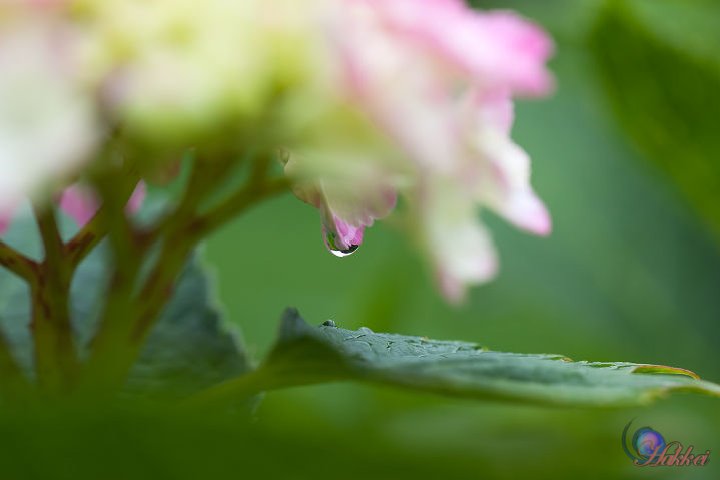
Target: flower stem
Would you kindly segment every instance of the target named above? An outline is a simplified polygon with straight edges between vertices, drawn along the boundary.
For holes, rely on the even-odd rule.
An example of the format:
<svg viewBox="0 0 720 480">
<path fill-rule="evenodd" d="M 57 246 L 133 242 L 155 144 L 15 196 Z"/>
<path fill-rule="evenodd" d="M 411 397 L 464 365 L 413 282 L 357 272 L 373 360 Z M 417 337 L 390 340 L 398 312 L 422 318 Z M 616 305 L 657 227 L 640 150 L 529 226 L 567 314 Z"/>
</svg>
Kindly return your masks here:
<svg viewBox="0 0 720 480">
<path fill-rule="evenodd" d="M 127 204 L 140 179 L 139 175 L 129 167 L 124 166 L 111 172 L 112 182 L 111 195 L 105 195 L 105 201 L 110 200 L 115 208 L 100 208 L 96 213 L 65 245 L 65 253 L 71 257 L 70 263 L 75 269 L 108 233 L 108 221 L 106 217 L 111 209 L 120 214 L 123 206 Z M 109 183 L 106 179 L 104 183 Z"/>
<path fill-rule="evenodd" d="M 38 265 L 33 261 L 20 253 L 0 240 L 0 265 L 28 282 L 33 282 L 36 276 Z"/>
<path fill-rule="evenodd" d="M 64 246 L 59 232 L 54 210 L 50 207 L 43 208 L 35 207 L 35 214 L 45 253 L 45 257 L 37 273 L 36 281 L 31 283 L 32 317 L 31 329 L 33 333 L 35 352 L 35 365 L 38 383 L 41 389 L 53 393 L 57 393 L 68 388 L 74 381 L 78 364 L 73 338 L 69 307 L 70 286 L 73 270 L 68 258 L 64 253 Z"/>
<path fill-rule="evenodd" d="M 290 369 L 265 365 L 257 369 L 244 374 L 240 376 L 212 386 L 193 395 L 183 400 L 178 407 L 182 410 L 189 410 L 206 411 L 214 409 L 221 409 L 230 407 L 250 397 L 264 392 L 292 387 L 313 385 L 344 380 L 344 376 L 331 372 L 309 375 Z"/>
<path fill-rule="evenodd" d="M 151 331 L 172 295 L 173 289 L 190 253 L 207 234 L 262 200 L 288 190 L 288 183 L 283 179 L 267 180 L 268 159 L 255 163 L 248 182 L 242 187 L 205 213 L 198 213 L 200 205 L 214 193 L 218 182 L 231 166 L 231 161 L 223 162 L 195 164 L 183 198 L 175 209 L 147 232 L 133 231 L 131 225 L 107 226 L 114 254 L 115 271 L 98 332 L 92 342 L 91 353 L 83 373 L 83 388 L 90 389 L 101 395 L 110 395 L 121 388 Z M 118 215 L 105 214 L 111 219 Z"/>
<path fill-rule="evenodd" d="M 90 355 L 83 365 L 78 394 L 83 395 L 92 394 L 101 396 L 111 394 L 124 377 L 124 363 L 122 359 L 130 355 L 133 350 L 128 340 L 128 325 L 137 312 L 137 306 L 132 298 L 145 256 L 147 252 L 140 242 L 138 233 L 125 213 L 125 205 L 138 179 L 118 184 L 112 174 L 96 177 L 96 188 L 102 198 L 102 207 L 88 225 L 69 242 L 68 246 L 71 250 L 75 244 L 75 256 L 85 256 L 104 236 L 108 237 L 112 253 L 112 267 L 104 305 L 100 317 L 99 329 L 90 346 Z"/>
</svg>

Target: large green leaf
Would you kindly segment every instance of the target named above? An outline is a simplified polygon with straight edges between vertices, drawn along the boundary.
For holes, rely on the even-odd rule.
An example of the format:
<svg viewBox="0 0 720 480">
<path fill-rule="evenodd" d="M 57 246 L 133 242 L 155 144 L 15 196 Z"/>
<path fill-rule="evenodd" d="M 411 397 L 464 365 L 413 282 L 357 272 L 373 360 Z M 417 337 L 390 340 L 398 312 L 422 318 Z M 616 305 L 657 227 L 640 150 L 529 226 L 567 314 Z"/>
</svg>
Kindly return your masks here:
<svg viewBox="0 0 720 480">
<path fill-rule="evenodd" d="M 161 315 L 128 379 L 127 391 L 157 395 L 183 395 L 244 373 L 249 365 L 238 336 L 226 328 L 213 301 L 208 276 L 194 255 L 184 268 L 171 299 Z M 96 330 L 108 280 L 107 247 L 102 243 L 80 266 L 73 280 L 71 298 L 72 322 L 79 353 L 83 357 Z M 12 348 L 13 353 L 28 374 L 32 377 L 33 347 L 29 329 L 30 321 L 30 308 L 27 285 L 18 278 L 0 268 L 0 325 Z M 33 221 L 22 213 L 4 237 L 7 242 L 27 255 L 38 259 L 42 249 Z M 63 218 L 62 225 L 66 237 L 77 229 L 69 219 Z"/>
<path fill-rule="evenodd" d="M 713 2 L 674 0 L 662 1 L 634 0 L 607 2 L 590 37 L 590 45 L 602 80 L 623 128 L 652 162 L 667 175 L 720 239 L 720 136 L 717 132 L 717 117 L 720 111 L 720 4 Z"/>
<path fill-rule="evenodd" d="M 473 343 L 431 340 L 427 338 L 377 333 L 363 327 L 356 331 L 346 330 L 327 323 L 317 327 L 311 327 L 292 308 L 284 314 L 277 344 L 262 367 L 249 377 L 256 386 L 272 388 L 296 384 L 344 380 L 358 380 L 443 394 L 487 400 L 501 400 L 541 404 L 592 406 L 618 406 L 641 405 L 676 390 L 720 396 L 720 385 L 700 380 L 694 373 L 678 368 L 620 362 L 607 363 L 589 362 L 575 362 L 561 355 L 543 355 L 508 353 L 492 351 Z M 248 383 L 243 377 L 214 389 L 208 397 L 231 397 L 235 386 L 249 394 Z"/>
<path fill-rule="evenodd" d="M 222 381 L 247 371 L 249 364 L 237 333 L 226 328 L 218 310 L 211 299 L 209 278 L 195 256 L 188 263 L 178 282 L 173 296 L 149 337 L 140 357 L 132 369 L 127 385 L 128 390 L 166 394 L 171 393 L 183 395 Z"/>
</svg>

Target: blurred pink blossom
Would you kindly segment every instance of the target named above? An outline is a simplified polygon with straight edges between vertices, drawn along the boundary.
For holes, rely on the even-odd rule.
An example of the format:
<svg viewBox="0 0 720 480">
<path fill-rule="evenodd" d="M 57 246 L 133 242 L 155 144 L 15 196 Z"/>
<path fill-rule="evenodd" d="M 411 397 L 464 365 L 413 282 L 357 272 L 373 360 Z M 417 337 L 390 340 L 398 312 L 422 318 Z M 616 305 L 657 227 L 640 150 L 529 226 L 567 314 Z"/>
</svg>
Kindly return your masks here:
<svg viewBox="0 0 720 480">
<path fill-rule="evenodd" d="M 78 184 L 74 184 L 63 191 L 57 202 L 59 207 L 69 216 L 74 220 L 78 227 L 84 226 L 87 222 L 91 220 L 98 210 L 100 205 L 95 193 L 87 187 Z M 126 213 L 131 214 L 135 213 L 140 209 L 146 195 L 146 186 L 144 182 L 140 181 L 135 188 L 128 201 L 126 207 Z M 0 212 L 0 234 L 4 233 L 10 224 L 14 215 L 15 208 L 9 208 Z"/>
<path fill-rule="evenodd" d="M 549 213 L 530 185 L 530 157 L 510 139 L 514 97 L 547 95 L 554 83 L 545 65 L 553 49 L 551 39 L 537 26 L 509 11 L 485 12 L 470 9 L 463 0 L 259 0 L 194 2 L 190 0 L 147 2 L 140 0 L 11 0 L 0 38 L 0 230 L 19 201 L 44 191 L 62 192 L 59 205 L 81 225 L 98 209 L 91 191 L 68 184 L 96 154 L 105 132 L 121 126 L 122 141 L 135 142 L 164 158 L 196 141 L 212 144 L 256 138 L 259 148 L 282 146 L 291 152 L 285 167 L 298 197 L 319 209 L 325 243 L 338 257 L 353 253 L 364 239 L 365 229 L 391 212 L 400 198 L 410 235 L 433 265 L 441 291 L 450 301 L 461 301 L 468 285 L 486 281 L 496 274 L 498 264 L 491 237 L 478 218 L 482 209 L 492 210 L 519 228 L 544 236 L 552 230 Z M 138 160 L 155 170 L 151 157 Z"/>
<path fill-rule="evenodd" d="M 491 239 L 477 217 L 481 207 L 490 208 L 517 226 L 541 236 L 551 232 L 550 216 L 530 185 L 530 164 L 528 155 L 509 138 L 513 119 L 512 96 L 535 96 L 547 94 L 554 84 L 545 64 L 552 52 L 552 41 L 539 27 L 511 12 L 482 12 L 471 9 L 462 0 L 343 0 L 329 23 L 329 37 L 341 66 L 340 87 L 344 100 L 366 114 L 404 156 L 406 162 L 395 171 L 397 181 L 388 185 L 386 172 L 378 170 L 358 188 L 346 187 L 353 182 L 338 175 L 320 177 L 312 197 L 298 195 L 321 209 L 324 226 L 343 248 L 360 244 L 363 229 L 392 210 L 395 202 L 387 202 L 388 188 L 406 198 L 413 227 L 413 235 L 434 265 L 442 292 L 450 301 L 461 301 L 467 285 L 488 280 L 496 274 L 497 262 Z M 355 159 L 350 158 L 345 169 L 357 179 Z M 302 170 L 302 157 L 293 166 L 293 170 Z M 344 204 L 342 209 L 332 208 L 332 204 Z"/>
<path fill-rule="evenodd" d="M 79 184 L 75 184 L 64 190 L 58 202 L 61 209 L 67 214 L 72 217 L 79 226 L 82 226 L 90 220 L 95 214 L 99 208 L 99 202 L 93 191 Z M 146 186 L 144 182 L 140 181 L 135 188 L 125 207 L 128 214 L 133 214 L 139 210 L 146 195 Z"/>
</svg>

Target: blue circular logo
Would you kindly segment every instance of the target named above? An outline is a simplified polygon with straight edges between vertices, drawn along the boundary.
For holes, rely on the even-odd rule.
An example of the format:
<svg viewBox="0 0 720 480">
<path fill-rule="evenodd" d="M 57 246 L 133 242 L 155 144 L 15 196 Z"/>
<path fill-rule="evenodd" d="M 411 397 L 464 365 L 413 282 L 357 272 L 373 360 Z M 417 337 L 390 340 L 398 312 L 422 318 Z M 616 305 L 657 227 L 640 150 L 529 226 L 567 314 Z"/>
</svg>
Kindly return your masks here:
<svg viewBox="0 0 720 480">
<path fill-rule="evenodd" d="M 643 427 L 638 429 L 633 436 L 632 444 L 639 455 L 646 458 L 652 456 L 657 450 L 661 451 L 665 447 L 666 443 L 662 435 L 658 432 L 649 427 Z"/>
<path fill-rule="evenodd" d="M 642 427 L 635 431 L 630 441 L 628 441 L 627 434 L 632 422 L 631 420 L 625 427 L 622 437 L 623 448 L 628 456 L 634 461 L 641 462 L 646 462 L 652 457 L 662 452 L 666 446 L 666 442 L 662 434 L 650 427 Z"/>
</svg>

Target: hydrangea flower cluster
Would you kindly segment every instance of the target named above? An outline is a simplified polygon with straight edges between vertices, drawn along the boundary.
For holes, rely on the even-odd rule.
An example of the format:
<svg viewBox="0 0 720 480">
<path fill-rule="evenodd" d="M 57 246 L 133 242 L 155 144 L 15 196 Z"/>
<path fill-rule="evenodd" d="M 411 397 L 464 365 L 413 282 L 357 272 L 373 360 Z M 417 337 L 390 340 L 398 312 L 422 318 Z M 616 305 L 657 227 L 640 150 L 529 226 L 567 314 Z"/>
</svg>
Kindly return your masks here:
<svg viewBox="0 0 720 480">
<path fill-rule="evenodd" d="M 391 212 L 401 197 L 409 235 L 430 260 L 444 295 L 451 301 L 462 300 L 467 285 L 484 281 L 496 274 L 497 262 L 491 239 L 477 216 L 481 208 L 491 209 L 518 227 L 543 236 L 550 231 L 550 216 L 530 185 L 530 163 L 527 154 L 510 139 L 513 96 L 542 96 L 552 89 L 552 78 L 544 66 L 553 49 L 543 30 L 510 12 L 479 12 L 457 0 L 210 0 L 15 0 L 0 7 L 0 192 L 0 225 L 21 199 L 51 193 L 82 224 L 96 207 L 88 194 L 69 187 L 88 164 L 99 161 L 104 144 L 119 131 L 148 174 L 187 147 L 226 153 L 246 149 L 280 149 L 296 196 L 320 209 L 325 243 L 339 257 L 353 252 L 362 242 L 365 228 Z"/>
</svg>

